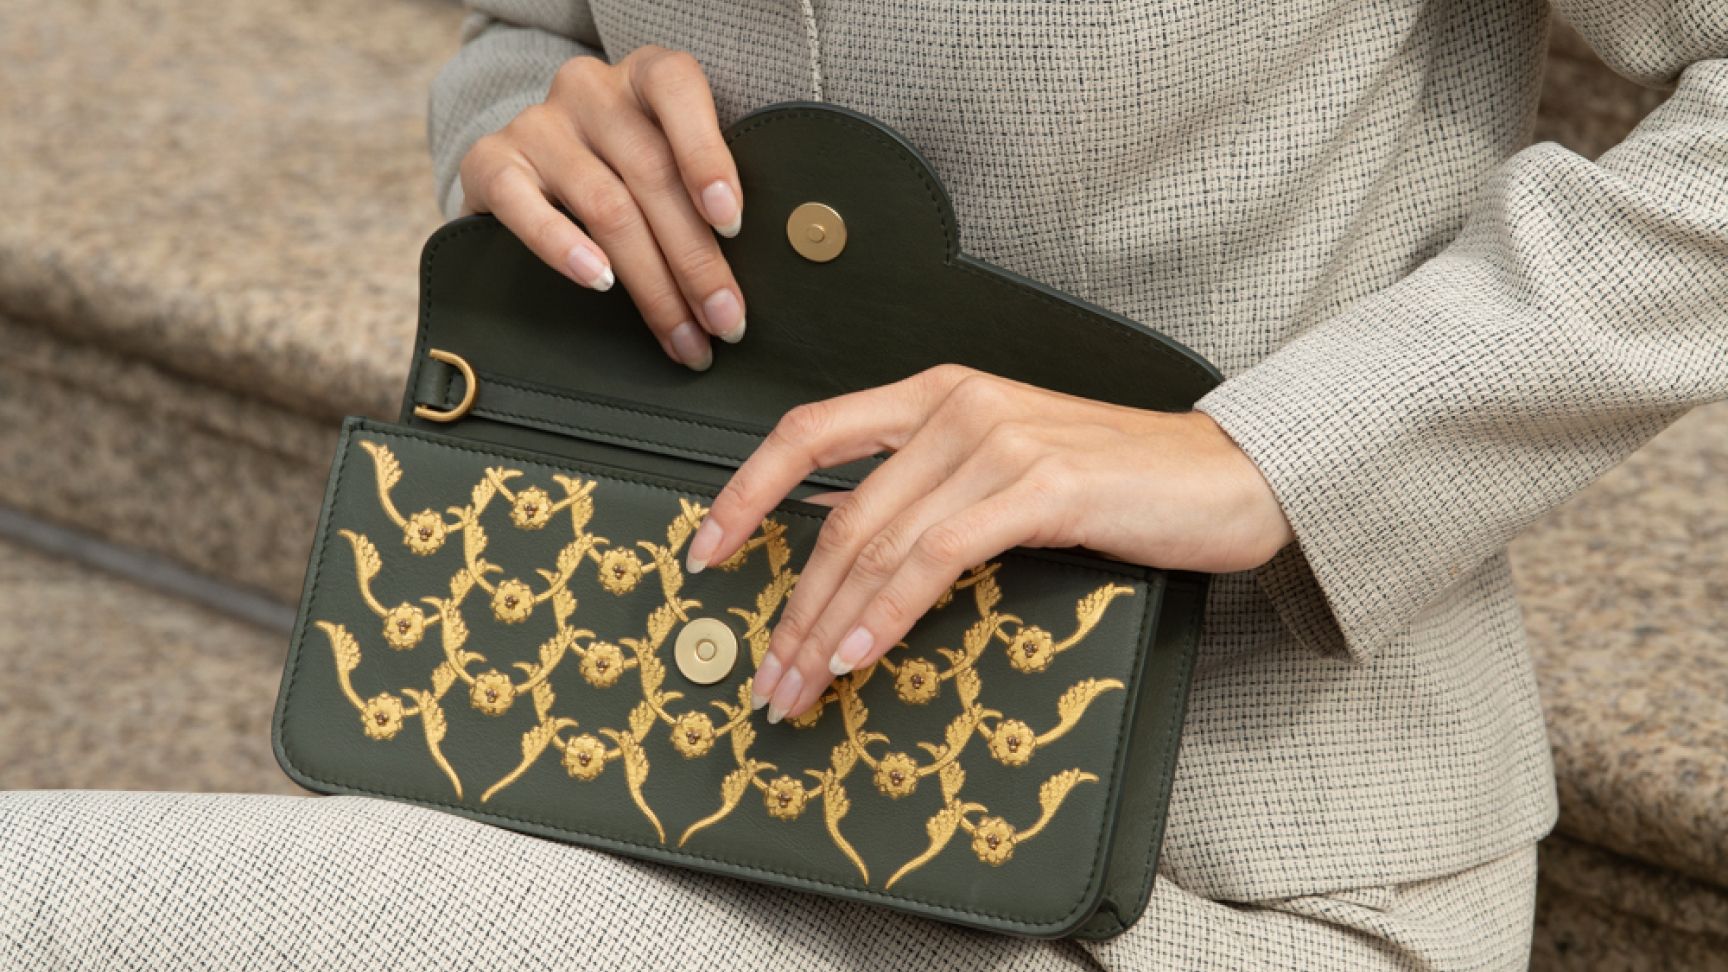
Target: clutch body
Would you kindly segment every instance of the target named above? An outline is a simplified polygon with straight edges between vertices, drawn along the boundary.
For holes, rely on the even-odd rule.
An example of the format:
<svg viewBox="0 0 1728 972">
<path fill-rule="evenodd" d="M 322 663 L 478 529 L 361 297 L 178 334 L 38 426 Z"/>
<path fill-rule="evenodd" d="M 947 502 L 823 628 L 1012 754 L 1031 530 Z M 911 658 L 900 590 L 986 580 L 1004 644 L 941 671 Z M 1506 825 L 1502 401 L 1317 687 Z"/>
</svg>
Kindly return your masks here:
<svg viewBox="0 0 1728 972">
<path fill-rule="evenodd" d="M 881 661 L 837 679 L 810 713 L 772 725 L 748 703 L 749 681 L 828 510 L 801 497 L 858 483 L 883 456 L 814 472 L 730 559 L 693 576 L 682 570 L 684 547 L 719 488 L 788 407 L 956 362 L 1070 393 L 1146 408 L 1185 409 L 1218 379 L 1202 359 L 1154 331 L 963 254 L 941 184 L 913 149 L 879 122 L 834 106 L 790 103 L 757 111 L 726 130 L 748 200 L 743 231 L 722 245 L 749 300 L 750 334 L 699 375 L 666 360 L 624 294 L 588 292 L 546 268 L 491 217 L 465 217 L 437 231 L 423 253 L 421 324 L 401 416 L 394 423 L 352 417 L 343 425 L 272 727 L 280 763 L 311 790 L 401 799 L 564 841 L 886 906 L 1000 932 L 1042 936 L 1119 934 L 1142 913 L 1153 881 L 1206 587 L 1204 575 L 1156 570 L 1073 550 L 1011 549 L 966 573 Z"/>
</svg>

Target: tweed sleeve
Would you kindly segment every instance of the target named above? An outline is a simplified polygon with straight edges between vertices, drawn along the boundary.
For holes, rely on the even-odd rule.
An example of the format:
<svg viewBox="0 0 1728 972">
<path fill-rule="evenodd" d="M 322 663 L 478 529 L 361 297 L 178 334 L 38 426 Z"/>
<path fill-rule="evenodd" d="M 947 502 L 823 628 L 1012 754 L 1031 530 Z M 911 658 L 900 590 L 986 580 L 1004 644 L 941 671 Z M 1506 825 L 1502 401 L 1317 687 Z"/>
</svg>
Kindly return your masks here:
<svg viewBox="0 0 1728 972">
<path fill-rule="evenodd" d="M 1504 548 L 1521 529 L 1578 491 L 1692 407 L 1728 397 L 1728 7 L 1718 1 L 1594 0 L 1562 5 L 1566 16 L 1617 72 L 1647 85 L 1674 88 L 1671 97 L 1617 146 L 1593 162 L 1549 142 L 1528 146 L 1499 165 L 1473 200 L 1458 237 L 1406 277 L 1315 324 L 1254 365 L 1232 376 L 1198 402 L 1261 468 L 1281 503 L 1298 539 L 1256 573 L 1289 627 L 1311 647 L 1364 660 L 1400 634 L 1448 587 Z"/>
<path fill-rule="evenodd" d="M 466 0 L 470 13 L 463 23 L 460 49 L 435 77 L 429 97 L 428 139 L 441 209 L 448 219 L 460 214 L 463 198 L 458 172 L 462 158 L 478 139 L 503 127 L 523 109 L 544 99 L 558 68 L 570 58 L 582 55 L 605 57 L 587 0 Z"/>
</svg>

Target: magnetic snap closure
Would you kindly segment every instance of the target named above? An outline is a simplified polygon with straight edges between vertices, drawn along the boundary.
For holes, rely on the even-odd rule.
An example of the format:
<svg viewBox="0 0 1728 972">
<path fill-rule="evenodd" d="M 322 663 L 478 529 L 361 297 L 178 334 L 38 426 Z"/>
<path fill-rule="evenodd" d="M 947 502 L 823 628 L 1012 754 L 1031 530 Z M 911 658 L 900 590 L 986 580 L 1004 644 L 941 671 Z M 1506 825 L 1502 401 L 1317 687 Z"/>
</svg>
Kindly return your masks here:
<svg viewBox="0 0 1728 972">
<path fill-rule="evenodd" d="M 818 202 L 806 202 L 793 209 L 787 224 L 787 233 L 790 244 L 802 256 L 814 262 L 827 262 L 839 256 L 846 244 L 847 234 L 845 222 L 838 212 L 826 205 Z"/>
<path fill-rule="evenodd" d="M 680 631 L 675 642 L 675 659 L 680 672 L 693 682 L 704 685 L 719 682 L 729 674 L 736 660 L 738 652 L 736 636 L 728 625 L 718 618 L 698 617 L 687 622 Z"/>
</svg>

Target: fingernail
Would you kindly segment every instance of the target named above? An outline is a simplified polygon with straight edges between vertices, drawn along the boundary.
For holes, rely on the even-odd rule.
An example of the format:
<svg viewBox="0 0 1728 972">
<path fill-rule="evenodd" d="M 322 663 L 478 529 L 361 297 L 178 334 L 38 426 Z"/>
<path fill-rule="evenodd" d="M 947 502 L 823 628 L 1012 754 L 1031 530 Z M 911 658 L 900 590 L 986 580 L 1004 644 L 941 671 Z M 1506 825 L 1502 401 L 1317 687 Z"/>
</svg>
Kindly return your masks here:
<svg viewBox="0 0 1728 972">
<path fill-rule="evenodd" d="M 568 256 L 568 262 L 574 274 L 584 285 L 598 291 L 606 291 L 614 284 L 615 278 L 612 269 L 588 246 L 580 244 L 572 248 Z"/>
<path fill-rule="evenodd" d="M 751 704 L 753 709 L 760 709 L 767 703 L 781 672 L 781 664 L 776 655 L 768 654 L 752 679 Z"/>
<path fill-rule="evenodd" d="M 793 667 L 785 675 L 774 694 L 774 699 L 768 707 L 768 723 L 777 723 L 796 700 L 801 686 L 802 677 L 799 669 Z"/>
<path fill-rule="evenodd" d="M 671 334 L 671 342 L 681 361 L 694 370 L 703 372 L 712 364 L 712 353 L 706 338 L 694 322 L 687 321 L 678 325 Z"/>
<path fill-rule="evenodd" d="M 723 179 L 709 185 L 702 193 L 702 201 L 709 221 L 721 235 L 730 238 L 736 236 L 739 231 L 741 223 L 741 215 L 737 197 L 730 186 Z"/>
<path fill-rule="evenodd" d="M 698 573 L 707 566 L 709 558 L 720 541 L 723 531 L 720 525 L 706 515 L 691 539 L 686 558 L 686 568 L 690 574 Z"/>
<path fill-rule="evenodd" d="M 736 343 L 742 338 L 745 322 L 742 308 L 736 296 L 730 288 L 721 288 L 705 299 L 703 306 L 708 324 L 713 333 L 729 343 Z"/>
<path fill-rule="evenodd" d="M 869 631 L 862 626 L 857 626 L 842 640 L 829 662 L 829 670 L 837 676 L 852 671 L 869 651 L 873 640 Z"/>
</svg>

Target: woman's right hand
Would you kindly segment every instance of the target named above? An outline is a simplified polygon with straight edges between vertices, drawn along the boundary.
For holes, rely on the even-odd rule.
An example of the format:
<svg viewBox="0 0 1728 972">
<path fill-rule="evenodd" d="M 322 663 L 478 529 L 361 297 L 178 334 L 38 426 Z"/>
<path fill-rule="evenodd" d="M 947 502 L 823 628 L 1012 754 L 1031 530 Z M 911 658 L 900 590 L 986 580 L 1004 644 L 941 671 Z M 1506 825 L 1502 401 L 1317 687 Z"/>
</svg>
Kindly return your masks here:
<svg viewBox="0 0 1728 972">
<path fill-rule="evenodd" d="M 735 343 L 744 335 L 743 297 L 713 234 L 736 235 L 743 203 L 735 165 L 719 130 L 713 98 L 701 65 L 692 54 L 651 45 L 636 49 L 614 65 L 590 55 L 573 58 L 560 67 L 545 101 L 525 109 L 501 130 L 478 139 L 459 165 L 465 213 L 491 212 L 546 263 L 581 284 L 603 291 L 620 279 L 668 356 L 696 370 L 706 369 L 713 359 L 708 334 Z M 554 207 L 557 203 L 574 213 L 589 233 Z"/>
</svg>

